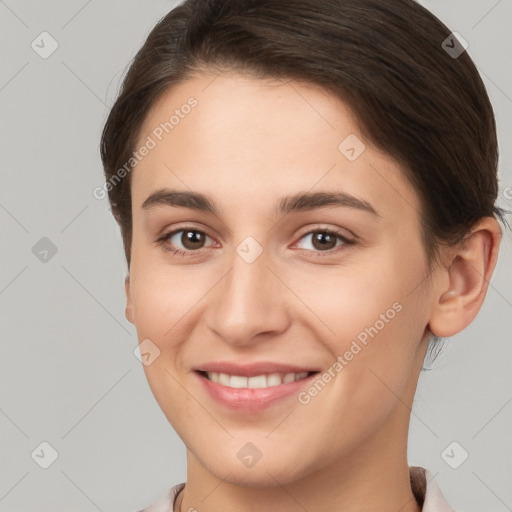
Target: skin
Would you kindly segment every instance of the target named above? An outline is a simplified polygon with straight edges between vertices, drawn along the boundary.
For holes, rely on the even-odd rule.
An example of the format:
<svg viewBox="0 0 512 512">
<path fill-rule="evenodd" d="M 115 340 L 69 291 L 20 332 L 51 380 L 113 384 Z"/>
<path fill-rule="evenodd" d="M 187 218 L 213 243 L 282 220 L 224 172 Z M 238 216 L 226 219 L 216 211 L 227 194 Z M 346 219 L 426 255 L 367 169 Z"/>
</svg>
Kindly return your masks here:
<svg viewBox="0 0 512 512">
<path fill-rule="evenodd" d="M 471 323 L 482 305 L 496 261 L 501 232 L 496 220 L 487 217 L 475 226 L 464 247 L 441 250 L 441 263 L 429 275 L 420 235 L 419 198 L 392 157 L 381 152 L 363 137 L 348 107 L 316 85 L 259 79 L 229 71 L 218 76 L 204 72 L 165 92 L 145 119 L 138 145 L 192 95 L 199 102 L 134 169 L 131 176 L 133 228 L 130 274 L 126 281 L 126 318 L 135 325 L 139 340 L 150 339 L 161 352 L 144 370 L 151 389 L 162 410 L 187 447 L 187 484 L 178 501 L 182 510 L 218 511 L 313 510 L 319 512 L 381 510 L 409 512 L 421 510 L 411 492 L 407 459 L 407 437 L 413 397 L 431 333 L 444 337 L 454 335 Z M 256 414 L 239 413 L 214 402 L 199 385 L 191 369 L 198 364 L 222 359 L 239 362 L 276 361 L 327 370 L 365 328 L 371 326 L 396 303 L 403 309 L 305 406 L 294 395 Z M 272 212 L 280 197 L 301 191 L 344 191 L 372 204 L 380 216 L 353 208 L 337 206 L 279 215 Z M 201 192 L 212 197 L 220 209 L 220 215 L 164 205 L 144 210 L 141 205 L 150 194 L 161 188 Z M 165 232 L 191 227 L 206 234 L 202 245 L 188 245 L 180 232 L 166 243 L 187 252 L 189 256 L 177 256 L 155 243 Z M 325 248 L 313 245 L 312 233 L 323 229 L 335 229 L 357 243 L 348 246 L 339 240 Z M 338 149 L 339 143 L 354 133 L 367 147 L 355 161 L 349 161 Z M 247 236 L 254 237 L 264 252 L 249 264 L 235 250 Z M 240 462 L 237 452 L 249 441 L 263 454 L 250 469 Z"/>
</svg>

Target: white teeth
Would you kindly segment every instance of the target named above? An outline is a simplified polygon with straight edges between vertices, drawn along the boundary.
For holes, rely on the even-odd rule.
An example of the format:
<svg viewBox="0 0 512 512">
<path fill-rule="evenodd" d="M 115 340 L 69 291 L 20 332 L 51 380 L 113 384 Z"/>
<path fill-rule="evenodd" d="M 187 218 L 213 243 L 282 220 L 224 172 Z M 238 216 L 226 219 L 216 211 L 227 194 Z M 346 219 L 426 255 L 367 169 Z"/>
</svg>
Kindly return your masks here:
<svg viewBox="0 0 512 512">
<path fill-rule="evenodd" d="M 230 385 L 230 376 L 226 374 L 223 374 L 219 373 L 218 376 L 218 383 L 223 385 L 228 386 Z"/>
<path fill-rule="evenodd" d="M 243 376 L 231 376 L 229 386 L 235 388 L 244 388 L 248 387 L 248 378 Z"/>
<path fill-rule="evenodd" d="M 282 379 L 280 374 L 271 374 L 266 377 L 267 385 L 268 386 L 274 386 L 279 385 L 282 383 Z"/>
<path fill-rule="evenodd" d="M 257 376 L 249 377 L 247 380 L 247 387 L 254 388 L 263 388 L 267 387 L 267 380 L 265 376 L 263 375 L 259 375 L 261 376 Z"/>
<path fill-rule="evenodd" d="M 285 383 L 293 382 L 307 377 L 308 372 L 292 373 L 283 374 L 277 373 L 249 377 L 232 375 L 216 372 L 206 372 L 208 379 L 222 385 L 234 388 L 263 388 L 276 386 Z"/>
<path fill-rule="evenodd" d="M 283 379 L 283 383 L 287 383 L 292 382 L 295 380 L 295 374 L 291 373 L 288 373 L 287 375 L 286 373 Z"/>
</svg>

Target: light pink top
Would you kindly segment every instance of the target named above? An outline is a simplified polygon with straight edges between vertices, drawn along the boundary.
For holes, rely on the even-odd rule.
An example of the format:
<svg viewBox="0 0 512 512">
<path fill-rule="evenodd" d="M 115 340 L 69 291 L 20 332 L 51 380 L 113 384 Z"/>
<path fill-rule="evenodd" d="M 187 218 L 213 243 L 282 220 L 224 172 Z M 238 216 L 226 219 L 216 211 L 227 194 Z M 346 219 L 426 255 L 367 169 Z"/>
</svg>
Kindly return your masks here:
<svg viewBox="0 0 512 512">
<path fill-rule="evenodd" d="M 422 512 L 455 512 L 447 502 L 430 471 L 421 467 L 413 466 L 408 469 L 410 469 L 411 485 L 413 493 L 419 503 L 422 507 Z M 171 488 L 156 502 L 138 512 L 175 512 L 174 507 L 175 501 L 178 495 L 185 486 L 185 483 L 180 483 Z"/>
</svg>

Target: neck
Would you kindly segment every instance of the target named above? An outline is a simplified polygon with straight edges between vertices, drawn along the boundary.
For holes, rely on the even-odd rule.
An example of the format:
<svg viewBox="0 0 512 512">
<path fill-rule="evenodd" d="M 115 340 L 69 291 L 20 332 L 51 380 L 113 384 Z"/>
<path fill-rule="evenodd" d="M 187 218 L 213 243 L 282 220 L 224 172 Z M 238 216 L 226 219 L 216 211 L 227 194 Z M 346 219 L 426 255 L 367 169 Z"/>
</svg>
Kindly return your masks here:
<svg viewBox="0 0 512 512">
<path fill-rule="evenodd" d="M 366 440 L 358 451 L 339 459 L 335 465 L 322 467 L 298 480 L 282 485 L 276 479 L 273 487 L 247 487 L 230 477 L 229 469 L 224 479 L 218 478 L 210 473 L 191 452 L 187 450 L 187 481 L 185 490 L 181 494 L 176 509 L 184 512 L 189 510 L 235 512 L 260 512 L 264 510 L 278 510 L 282 512 L 295 512 L 300 509 L 318 512 L 368 512 L 378 510 L 382 512 L 422 512 L 411 490 L 407 453 L 408 410 L 399 403 L 389 422 L 374 436 Z M 404 424 L 404 415 L 407 420 Z"/>
</svg>

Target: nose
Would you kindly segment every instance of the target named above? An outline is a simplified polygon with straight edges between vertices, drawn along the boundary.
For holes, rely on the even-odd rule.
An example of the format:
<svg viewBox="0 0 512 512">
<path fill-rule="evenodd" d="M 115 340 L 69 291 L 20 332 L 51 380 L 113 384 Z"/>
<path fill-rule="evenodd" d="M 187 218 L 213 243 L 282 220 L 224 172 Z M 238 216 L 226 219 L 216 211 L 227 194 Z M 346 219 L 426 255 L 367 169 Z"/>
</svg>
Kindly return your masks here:
<svg viewBox="0 0 512 512">
<path fill-rule="evenodd" d="M 253 345 L 256 337 L 272 338 L 288 329 L 290 316 L 288 310 L 290 293 L 276 271 L 264 252 L 251 263 L 234 250 L 230 268 L 215 288 L 215 292 L 211 296 L 209 306 L 206 313 L 206 323 L 210 329 L 227 342 L 233 345 L 244 346 Z"/>
</svg>

